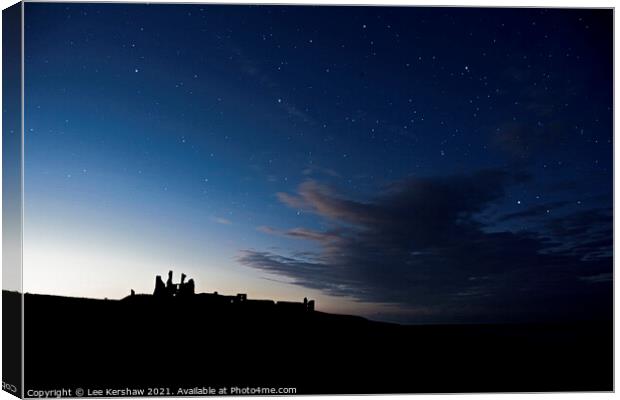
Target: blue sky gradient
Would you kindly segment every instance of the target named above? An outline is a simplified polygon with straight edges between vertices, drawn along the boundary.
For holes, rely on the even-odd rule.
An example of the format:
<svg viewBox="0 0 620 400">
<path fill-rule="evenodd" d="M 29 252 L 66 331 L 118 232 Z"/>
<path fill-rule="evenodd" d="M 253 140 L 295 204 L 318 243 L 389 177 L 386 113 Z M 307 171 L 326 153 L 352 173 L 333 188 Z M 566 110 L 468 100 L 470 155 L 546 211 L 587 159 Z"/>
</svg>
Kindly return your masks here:
<svg viewBox="0 0 620 400">
<path fill-rule="evenodd" d="M 400 321 L 516 321 L 531 318 L 605 316 L 611 305 L 612 111 L 612 12 L 607 10 L 159 5 L 26 3 L 25 117 L 25 291 L 93 297 L 122 297 L 132 288 L 149 293 L 155 277 L 171 268 L 195 278 L 200 291 L 247 292 L 249 296 L 280 299 L 317 298 L 320 309 Z"/>
</svg>

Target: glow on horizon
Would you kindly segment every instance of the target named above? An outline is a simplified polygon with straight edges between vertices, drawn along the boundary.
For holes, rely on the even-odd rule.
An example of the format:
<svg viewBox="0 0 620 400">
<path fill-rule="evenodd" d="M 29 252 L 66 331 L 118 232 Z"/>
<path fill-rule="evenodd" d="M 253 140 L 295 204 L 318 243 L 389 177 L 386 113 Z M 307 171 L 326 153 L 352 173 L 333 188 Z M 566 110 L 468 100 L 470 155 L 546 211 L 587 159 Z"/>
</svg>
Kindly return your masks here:
<svg viewBox="0 0 620 400">
<path fill-rule="evenodd" d="M 175 272 L 174 281 L 179 282 L 181 272 L 193 278 L 197 283 L 196 291 L 208 293 L 217 292 L 226 295 L 233 295 L 237 293 L 246 293 L 250 299 L 268 299 L 278 301 L 300 301 L 304 297 L 317 300 L 317 310 L 342 314 L 353 314 L 371 317 L 383 312 L 397 311 L 398 307 L 358 302 L 353 299 L 327 296 L 318 291 L 303 288 L 284 282 L 253 276 L 242 267 L 236 268 L 234 261 L 218 267 L 209 267 L 208 263 L 201 266 L 179 263 L 173 265 L 147 255 L 131 253 L 127 249 L 87 247 L 81 245 L 66 243 L 56 243 L 52 240 L 46 243 L 30 244 L 23 257 L 27 266 L 24 270 L 24 292 L 36 294 L 49 294 L 73 297 L 120 299 L 128 295 L 132 288 L 137 293 L 152 294 L 156 274 L 166 279 L 167 271 L 171 269 Z"/>
<path fill-rule="evenodd" d="M 278 301 L 300 301 L 305 297 L 317 300 L 317 310 L 342 314 L 351 314 L 373 317 L 382 312 L 396 311 L 395 306 L 365 303 L 348 298 L 328 296 L 319 291 L 304 288 L 240 265 L 235 260 L 236 252 L 234 247 L 216 254 L 201 249 L 178 251 L 179 242 L 156 236 L 139 242 L 126 242 L 121 227 L 127 227 L 127 221 L 122 221 L 118 231 L 110 228 L 117 225 L 109 219 L 100 226 L 92 225 L 93 219 L 86 225 L 78 223 L 79 217 L 79 212 L 71 218 L 66 215 L 40 215 L 36 218 L 26 218 L 24 257 L 24 293 L 49 294 L 75 297 L 120 299 L 128 295 L 131 289 L 139 293 L 152 294 L 156 274 L 165 279 L 168 271 L 173 269 L 175 282 L 179 280 L 181 272 L 196 280 L 196 292 L 216 292 L 228 295 L 245 292 L 252 299 L 268 299 Z"/>
</svg>

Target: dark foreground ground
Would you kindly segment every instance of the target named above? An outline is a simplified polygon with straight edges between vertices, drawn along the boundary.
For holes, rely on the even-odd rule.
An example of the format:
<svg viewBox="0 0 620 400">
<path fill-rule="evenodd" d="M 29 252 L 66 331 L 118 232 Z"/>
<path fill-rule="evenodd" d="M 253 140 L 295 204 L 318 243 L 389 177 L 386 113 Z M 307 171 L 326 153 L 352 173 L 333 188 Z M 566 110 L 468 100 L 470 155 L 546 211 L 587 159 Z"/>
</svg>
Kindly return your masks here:
<svg viewBox="0 0 620 400">
<path fill-rule="evenodd" d="M 613 391 L 613 343 L 612 324 L 515 325 L 405 326 L 374 322 L 356 317 L 332 315 L 318 312 L 310 313 L 257 312 L 241 307 L 214 307 L 197 300 L 159 302 L 150 296 L 131 301 L 93 300 L 34 295 L 25 295 L 25 389 L 93 388 L 163 388 L 176 396 L 178 388 L 209 387 L 293 387 L 299 394 L 374 393 L 564 391 Z"/>
</svg>

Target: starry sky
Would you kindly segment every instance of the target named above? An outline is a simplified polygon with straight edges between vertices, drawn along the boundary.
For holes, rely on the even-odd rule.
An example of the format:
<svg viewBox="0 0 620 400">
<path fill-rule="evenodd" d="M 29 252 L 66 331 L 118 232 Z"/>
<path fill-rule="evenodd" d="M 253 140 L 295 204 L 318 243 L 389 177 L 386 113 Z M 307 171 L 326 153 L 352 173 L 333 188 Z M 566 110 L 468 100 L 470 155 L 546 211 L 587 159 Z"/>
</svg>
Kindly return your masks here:
<svg viewBox="0 0 620 400">
<path fill-rule="evenodd" d="M 75 296 L 121 298 L 131 290 L 151 292 L 156 274 L 165 275 L 170 268 L 195 278 L 198 292 L 247 293 L 250 298 L 288 299 L 315 298 L 321 311 L 357 314 L 375 319 L 412 323 L 512 322 L 612 318 L 612 177 L 613 171 L 612 10 L 180 5 L 25 3 L 25 208 L 24 291 Z"/>
</svg>

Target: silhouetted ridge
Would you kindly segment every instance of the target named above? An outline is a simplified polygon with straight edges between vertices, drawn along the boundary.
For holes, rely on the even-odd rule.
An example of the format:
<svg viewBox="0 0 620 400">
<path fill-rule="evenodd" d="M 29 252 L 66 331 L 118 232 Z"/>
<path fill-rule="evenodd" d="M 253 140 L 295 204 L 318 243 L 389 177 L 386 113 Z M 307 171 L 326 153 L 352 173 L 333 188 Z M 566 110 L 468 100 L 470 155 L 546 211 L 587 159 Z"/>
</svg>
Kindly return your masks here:
<svg viewBox="0 0 620 400">
<path fill-rule="evenodd" d="M 315 312 L 311 300 L 292 302 L 248 299 L 244 293 L 230 296 L 213 293 L 194 293 L 183 286 L 191 281 L 182 277 L 177 285 L 170 274 L 170 286 L 158 276 L 153 294 L 132 294 L 120 300 L 105 300 L 24 294 L 25 335 L 24 340 L 26 388 L 44 389 L 100 386 L 120 388 L 137 385 L 151 387 L 235 386 L 295 387 L 298 394 L 476 392 L 608 391 L 613 389 L 613 322 L 585 323 L 409 326 L 371 321 L 360 317 Z M 19 301 L 19 296 L 3 292 L 3 299 Z"/>
</svg>

